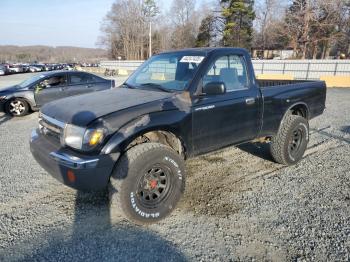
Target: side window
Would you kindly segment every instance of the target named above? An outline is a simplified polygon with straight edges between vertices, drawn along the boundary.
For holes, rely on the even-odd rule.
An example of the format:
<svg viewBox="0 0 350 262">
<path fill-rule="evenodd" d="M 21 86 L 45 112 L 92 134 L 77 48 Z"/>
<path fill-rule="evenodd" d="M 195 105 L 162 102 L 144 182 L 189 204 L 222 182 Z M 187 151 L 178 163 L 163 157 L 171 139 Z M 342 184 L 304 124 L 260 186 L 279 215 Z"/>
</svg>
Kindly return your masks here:
<svg viewBox="0 0 350 262">
<path fill-rule="evenodd" d="M 70 84 L 75 85 L 81 84 L 85 84 L 88 83 L 89 77 L 88 75 L 80 74 L 71 74 L 70 77 Z"/>
<path fill-rule="evenodd" d="M 56 75 L 58 76 L 54 76 L 47 78 L 44 80 L 38 83 L 35 87 L 36 91 L 44 89 L 57 87 L 64 86 L 66 85 L 67 81 L 66 75 Z"/>
<path fill-rule="evenodd" d="M 87 75 L 88 81 L 88 83 L 94 83 L 103 82 L 102 79 L 99 78 L 92 75 Z"/>
<path fill-rule="evenodd" d="M 233 55 L 229 56 L 223 56 L 217 59 L 212 65 L 207 73 L 203 78 L 203 84 L 205 85 L 210 82 L 224 82 L 225 85 L 228 92 L 241 89 L 248 88 L 248 81 L 245 63 L 243 56 Z"/>
</svg>

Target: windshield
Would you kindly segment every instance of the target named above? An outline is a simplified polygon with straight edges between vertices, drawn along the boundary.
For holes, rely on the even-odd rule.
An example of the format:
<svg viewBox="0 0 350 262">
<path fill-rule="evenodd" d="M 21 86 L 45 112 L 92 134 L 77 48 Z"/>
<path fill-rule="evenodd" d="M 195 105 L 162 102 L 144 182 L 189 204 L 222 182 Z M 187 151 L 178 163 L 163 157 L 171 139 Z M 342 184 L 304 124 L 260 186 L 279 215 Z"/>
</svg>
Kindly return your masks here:
<svg viewBox="0 0 350 262">
<path fill-rule="evenodd" d="M 152 57 L 147 61 L 126 81 L 126 85 L 136 88 L 148 87 L 152 87 L 167 91 L 180 91 L 185 90 L 197 71 L 198 67 L 205 57 L 197 54 L 190 54 L 186 53 L 186 55 L 178 53 L 171 54 L 163 54 Z"/>
<path fill-rule="evenodd" d="M 44 78 L 46 76 L 42 75 L 37 75 L 33 77 L 26 80 L 19 84 L 19 86 L 23 88 L 28 86 L 34 83 L 40 79 Z"/>
</svg>

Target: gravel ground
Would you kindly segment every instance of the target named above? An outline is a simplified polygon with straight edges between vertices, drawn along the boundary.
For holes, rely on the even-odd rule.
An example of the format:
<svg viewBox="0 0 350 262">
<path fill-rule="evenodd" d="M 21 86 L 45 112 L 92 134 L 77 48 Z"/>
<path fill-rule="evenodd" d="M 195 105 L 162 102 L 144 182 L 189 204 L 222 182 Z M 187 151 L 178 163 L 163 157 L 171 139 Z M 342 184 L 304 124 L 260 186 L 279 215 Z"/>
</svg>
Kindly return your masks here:
<svg viewBox="0 0 350 262">
<path fill-rule="evenodd" d="M 327 110 L 324 115 L 311 122 L 312 136 L 305 158 L 297 166 L 285 167 L 272 162 L 266 145 L 253 144 L 227 149 L 190 160 L 187 164 L 188 175 L 186 193 L 175 212 L 168 218 L 155 225 L 144 227 L 135 226 L 109 212 L 106 195 L 102 193 L 78 193 L 54 180 L 35 162 L 29 151 L 28 141 L 30 130 L 36 126 L 37 113 L 18 119 L 10 119 L 0 115 L 0 255 L 0 261 L 34 260 L 39 261 L 108 261 L 112 260 L 131 261 L 233 261 L 241 260 L 286 261 L 350 261 L 350 89 L 330 89 L 328 93 Z"/>
</svg>

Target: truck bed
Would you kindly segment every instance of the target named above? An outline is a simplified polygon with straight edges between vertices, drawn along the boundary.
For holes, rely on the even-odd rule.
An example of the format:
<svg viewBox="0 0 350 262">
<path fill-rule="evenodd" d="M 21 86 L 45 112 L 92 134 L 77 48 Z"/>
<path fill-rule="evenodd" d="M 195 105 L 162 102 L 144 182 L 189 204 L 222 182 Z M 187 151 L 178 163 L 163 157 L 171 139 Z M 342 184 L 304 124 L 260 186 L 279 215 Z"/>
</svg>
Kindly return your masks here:
<svg viewBox="0 0 350 262">
<path fill-rule="evenodd" d="M 304 83 L 309 83 L 314 82 L 316 81 L 302 80 L 258 80 L 257 78 L 256 82 L 257 81 L 260 87 L 266 87 L 277 86 L 288 85 Z"/>
<path fill-rule="evenodd" d="M 323 113 L 325 108 L 326 92 L 326 87 L 325 82 L 321 81 L 291 80 L 257 80 L 260 88 L 264 103 L 262 134 L 276 133 L 284 115 L 288 108 L 294 104 L 300 103 L 304 104 L 307 108 L 308 113 L 307 118 L 311 119 Z"/>
</svg>

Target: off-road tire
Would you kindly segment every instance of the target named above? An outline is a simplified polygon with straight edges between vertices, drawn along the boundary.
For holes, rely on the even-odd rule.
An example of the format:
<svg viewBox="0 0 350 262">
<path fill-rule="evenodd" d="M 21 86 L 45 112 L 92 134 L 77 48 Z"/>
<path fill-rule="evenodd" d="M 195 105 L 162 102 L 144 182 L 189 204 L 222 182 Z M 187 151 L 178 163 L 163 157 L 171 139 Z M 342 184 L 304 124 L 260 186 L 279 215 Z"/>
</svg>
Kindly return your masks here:
<svg viewBox="0 0 350 262">
<path fill-rule="evenodd" d="M 172 212 L 183 194 L 185 187 L 185 168 L 184 161 L 174 150 L 167 146 L 157 143 L 144 143 L 131 148 L 120 158 L 110 179 L 109 191 L 110 205 L 111 212 L 121 214 L 130 220 L 137 224 L 149 224 L 154 223 L 164 218 Z M 159 170 L 163 171 L 156 185 L 153 180 L 149 183 L 148 177 L 153 177 L 154 173 L 161 173 Z M 158 199 L 159 203 L 153 203 L 155 195 L 152 190 L 158 191 L 155 193 L 160 194 Z M 156 187 L 160 186 L 157 190 L 148 185 L 151 184 Z M 151 199 L 147 200 L 148 194 L 152 194 Z M 159 181 L 165 177 L 166 176 L 165 180 Z M 164 187 L 163 192 L 161 188 Z"/>
<path fill-rule="evenodd" d="M 273 137 L 271 141 L 271 146 L 270 148 L 273 159 L 278 163 L 285 165 L 293 165 L 299 162 L 302 158 L 304 154 L 308 144 L 309 140 L 309 125 L 307 120 L 303 117 L 296 115 L 287 115 L 283 120 L 276 136 Z M 297 132 L 300 137 L 300 143 L 295 143 L 295 139 Z M 294 146 L 298 146 L 294 148 L 295 152 L 291 151 Z"/>
<path fill-rule="evenodd" d="M 14 117 L 20 117 L 24 116 L 28 114 L 30 108 L 28 103 L 26 100 L 19 98 L 15 98 L 13 99 L 12 99 L 6 103 L 5 108 L 6 113 Z M 18 104 L 20 105 L 20 109 L 18 109 L 15 113 L 13 104 Z"/>
</svg>

